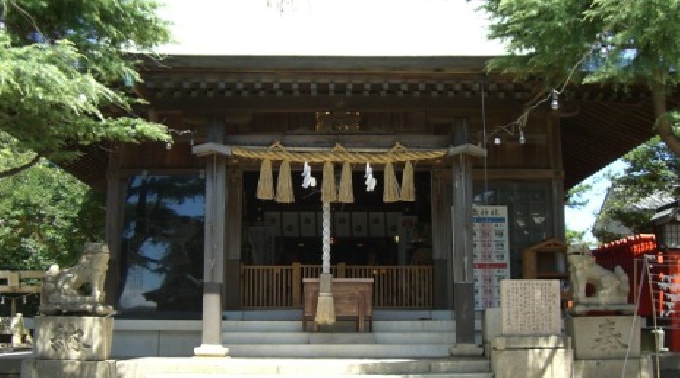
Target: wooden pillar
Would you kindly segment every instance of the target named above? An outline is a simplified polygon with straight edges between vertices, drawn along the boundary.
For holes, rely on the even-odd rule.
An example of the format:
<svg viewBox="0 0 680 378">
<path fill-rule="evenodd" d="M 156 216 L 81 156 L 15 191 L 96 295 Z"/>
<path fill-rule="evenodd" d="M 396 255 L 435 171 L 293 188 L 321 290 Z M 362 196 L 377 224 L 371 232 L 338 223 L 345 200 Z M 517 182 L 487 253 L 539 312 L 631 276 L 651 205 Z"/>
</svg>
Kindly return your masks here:
<svg viewBox="0 0 680 378">
<path fill-rule="evenodd" d="M 471 160 L 465 153 L 454 157 L 453 172 L 453 195 L 452 218 L 453 250 L 453 263 L 452 268 L 453 276 L 454 306 L 456 325 L 456 344 L 475 344 L 474 331 L 475 326 L 474 311 L 473 265 L 471 222 L 472 218 L 472 171 Z"/>
<path fill-rule="evenodd" d="M 224 124 L 214 119 L 209 126 L 209 144 L 199 146 L 194 147 L 194 153 L 199 154 L 206 157 L 206 189 L 204 247 L 203 305 L 201 346 L 193 349 L 196 356 L 215 357 L 222 357 L 228 355 L 228 349 L 222 345 L 222 295 L 224 278 L 225 244 L 227 174 L 226 169 L 226 155 L 220 152 L 218 148 L 210 149 L 213 145 L 223 147 Z"/>
<path fill-rule="evenodd" d="M 228 187 L 229 189 L 226 195 L 227 200 L 226 223 L 226 253 L 224 283 L 223 288 L 224 310 L 235 310 L 241 308 L 241 249 L 242 207 L 243 209 L 242 195 L 243 181 L 241 168 L 227 170 Z"/>
<path fill-rule="evenodd" d="M 105 220 L 105 240 L 109 250 L 109 259 L 107 272 L 105 282 L 105 303 L 115 307 L 117 304 L 122 269 L 128 268 L 121 266 L 121 250 L 123 219 L 123 212 L 126 194 L 126 183 L 124 178 L 119 177 L 118 170 L 120 168 L 121 150 L 117 149 L 110 153 L 109 158 L 107 172 L 107 182 Z"/>
<path fill-rule="evenodd" d="M 452 265 L 451 260 L 453 258 L 451 250 L 452 246 L 451 240 L 451 203 L 448 185 L 451 179 L 449 170 L 437 169 L 432 171 L 431 180 L 431 195 L 433 266 L 433 309 L 453 309 L 453 291 L 451 283 L 453 281 L 451 269 Z"/>
<path fill-rule="evenodd" d="M 565 240 L 565 223 L 564 200 L 565 195 L 564 190 L 564 183 L 563 164 L 561 146 L 560 119 L 556 112 L 551 112 L 546 118 L 548 129 L 550 164 L 555 175 L 551 179 L 551 191 L 553 208 L 552 211 L 554 217 L 553 222 L 553 237 L 561 240 Z"/>
<path fill-rule="evenodd" d="M 452 172 L 453 176 L 452 211 L 451 209 L 453 256 L 452 262 L 454 307 L 454 316 L 456 323 L 456 335 L 455 346 L 449 351 L 453 355 L 482 355 L 483 349 L 476 346 L 475 337 L 474 276 L 473 272 L 472 229 L 472 205 L 473 193 L 472 160 L 475 156 L 480 157 L 485 155 L 486 151 L 480 147 L 467 144 L 450 148 L 450 153 L 453 157 Z"/>
</svg>

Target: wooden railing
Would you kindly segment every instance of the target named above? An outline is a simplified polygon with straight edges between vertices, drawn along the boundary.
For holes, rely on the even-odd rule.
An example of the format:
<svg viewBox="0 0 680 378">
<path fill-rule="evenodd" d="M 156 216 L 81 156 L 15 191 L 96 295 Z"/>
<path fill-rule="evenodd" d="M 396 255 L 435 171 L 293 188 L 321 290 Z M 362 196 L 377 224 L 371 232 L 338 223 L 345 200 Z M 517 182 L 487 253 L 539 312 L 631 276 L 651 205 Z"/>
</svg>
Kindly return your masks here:
<svg viewBox="0 0 680 378">
<path fill-rule="evenodd" d="M 431 308 L 433 284 L 431 266 L 346 266 L 343 262 L 331 267 L 331 271 L 336 278 L 374 278 L 373 295 L 373 305 L 377 308 Z M 302 278 L 318 278 L 322 266 L 316 265 L 303 265 L 295 263 L 290 266 L 241 266 L 241 304 L 243 308 L 301 308 L 303 299 L 302 284 Z"/>
<path fill-rule="evenodd" d="M 45 275 L 45 271 L 27 270 L 18 270 L 14 271 L 6 270 L 0 270 L 0 297 L 6 298 L 1 294 L 13 294 L 8 299 L 10 303 L 10 311 L 11 317 L 15 317 L 17 308 L 16 304 L 19 299 L 23 300 L 29 295 L 40 295 L 41 302 L 43 299 L 42 294 L 42 286 Z"/>
<path fill-rule="evenodd" d="M 241 297 L 242 307 L 247 308 L 263 308 L 292 307 L 293 301 L 294 274 L 292 266 L 241 266 Z M 300 279 L 298 270 L 296 281 Z"/>
</svg>

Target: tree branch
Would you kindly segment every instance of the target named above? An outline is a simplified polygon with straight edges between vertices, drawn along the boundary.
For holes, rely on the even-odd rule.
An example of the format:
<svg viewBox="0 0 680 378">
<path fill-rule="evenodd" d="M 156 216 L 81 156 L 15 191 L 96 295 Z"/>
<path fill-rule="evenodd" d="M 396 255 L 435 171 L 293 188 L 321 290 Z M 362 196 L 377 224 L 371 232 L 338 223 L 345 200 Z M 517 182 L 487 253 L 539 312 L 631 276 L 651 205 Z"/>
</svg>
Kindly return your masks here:
<svg viewBox="0 0 680 378">
<path fill-rule="evenodd" d="M 36 154 L 30 161 L 24 164 L 10 169 L 5 171 L 0 172 L 0 179 L 3 178 L 12 176 L 29 168 L 35 165 L 40 161 L 41 157 L 40 155 Z"/>
<path fill-rule="evenodd" d="M 680 141 L 673 131 L 672 124 L 666 115 L 667 110 L 666 101 L 666 95 L 665 88 L 662 83 L 656 83 L 652 89 L 655 114 L 657 121 L 657 131 L 662 141 L 665 142 L 669 149 L 677 155 L 680 156 Z"/>
</svg>

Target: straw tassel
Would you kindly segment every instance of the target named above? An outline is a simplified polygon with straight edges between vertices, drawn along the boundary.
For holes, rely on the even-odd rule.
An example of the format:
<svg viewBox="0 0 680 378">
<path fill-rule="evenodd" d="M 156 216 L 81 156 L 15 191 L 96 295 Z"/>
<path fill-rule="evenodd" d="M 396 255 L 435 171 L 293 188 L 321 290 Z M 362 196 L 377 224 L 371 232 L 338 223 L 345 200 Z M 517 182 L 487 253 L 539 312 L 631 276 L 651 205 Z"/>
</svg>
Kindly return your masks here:
<svg viewBox="0 0 680 378">
<path fill-rule="evenodd" d="M 322 194 L 321 196 L 322 202 L 331 202 L 336 201 L 337 197 L 337 192 L 335 182 L 333 162 L 329 161 L 324 162 L 323 173 Z"/>
<path fill-rule="evenodd" d="M 278 178 L 276 196 L 275 198 L 277 202 L 282 203 L 294 203 L 294 195 L 292 187 L 292 183 L 291 170 L 289 161 L 285 160 L 281 162 Z"/>
<path fill-rule="evenodd" d="M 400 197 L 398 183 L 396 179 L 392 163 L 388 161 L 385 166 L 384 177 L 384 181 L 383 202 L 388 203 L 398 201 Z"/>
<path fill-rule="evenodd" d="M 415 201 L 415 191 L 414 182 L 413 167 L 411 161 L 407 161 L 406 160 L 402 178 L 402 182 L 400 196 L 401 201 Z"/>
<path fill-rule="evenodd" d="M 341 177 L 338 197 L 338 201 L 344 203 L 352 203 L 354 202 L 351 164 L 346 161 L 343 165 Z"/>
<path fill-rule="evenodd" d="M 264 159 L 261 164 L 260 173 L 257 190 L 257 198 L 261 200 L 271 200 L 274 198 L 273 187 L 273 178 L 271 161 L 267 159 Z"/>
</svg>

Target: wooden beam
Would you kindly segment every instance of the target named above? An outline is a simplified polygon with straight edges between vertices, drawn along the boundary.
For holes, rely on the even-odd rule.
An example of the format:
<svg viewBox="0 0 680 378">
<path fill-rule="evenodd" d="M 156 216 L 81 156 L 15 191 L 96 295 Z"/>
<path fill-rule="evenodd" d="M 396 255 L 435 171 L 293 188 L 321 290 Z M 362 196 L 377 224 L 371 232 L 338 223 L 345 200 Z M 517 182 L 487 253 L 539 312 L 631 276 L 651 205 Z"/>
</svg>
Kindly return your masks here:
<svg viewBox="0 0 680 378">
<path fill-rule="evenodd" d="M 213 142 L 209 142 L 198 145 L 192 147 L 192 153 L 198 156 L 205 156 L 214 154 L 218 155 L 227 156 L 231 156 L 231 147 L 221 144 Z"/>
<path fill-rule="evenodd" d="M 225 114 L 236 109 L 246 112 L 311 112 L 340 109 L 366 111 L 393 111 L 397 112 L 414 111 L 443 111 L 467 114 L 480 108 L 481 98 L 477 96 L 468 98 L 460 97 L 434 97 L 424 96 L 418 97 L 406 96 L 402 97 L 394 96 L 330 96 L 326 95 L 314 96 L 305 95 L 297 96 L 228 96 L 220 95 L 212 98 L 204 97 L 189 98 L 183 97 L 152 97 L 148 98 L 156 112 L 181 109 L 183 114 L 204 116 Z M 523 102 L 518 100 L 498 99 L 488 99 L 485 104 L 488 108 L 487 115 L 496 114 L 502 114 L 522 108 Z"/>
<path fill-rule="evenodd" d="M 330 72 L 412 72 L 455 73 L 455 72 L 479 74 L 485 71 L 486 63 L 492 57 L 484 56 L 402 56 L 394 57 L 372 56 L 214 56 L 178 55 L 166 57 L 161 63 L 145 54 L 139 54 L 139 58 L 146 63 L 144 70 L 154 72 L 184 72 L 198 69 L 202 71 L 216 70 L 232 72 L 275 72 L 279 71 Z"/>
<path fill-rule="evenodd" d="M 448 152 L 448 156 L 452 156 L 464 154 L 475 157 L 487 157 L 487 151 L 485 148 L 475 145 L 467 143 L 467 144 L 449 147 Z"/>
<path fill-rule="evenodd" d="M 501 169 L 497 168 L 484 170 L 483 168 L 475 166 L 473 172 L 473 179 L 476 181 L 481 181 L 485 179 L 490 180 L 503 180 L 507 179 L 518 180 L 544 180 L 556 178 L 564 178 L 564 170 L 542 169 Z"/>
</svg>

